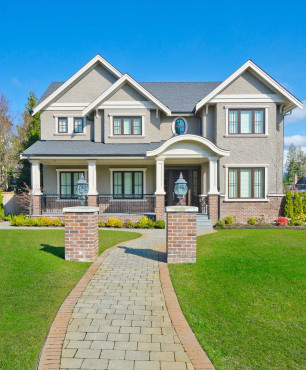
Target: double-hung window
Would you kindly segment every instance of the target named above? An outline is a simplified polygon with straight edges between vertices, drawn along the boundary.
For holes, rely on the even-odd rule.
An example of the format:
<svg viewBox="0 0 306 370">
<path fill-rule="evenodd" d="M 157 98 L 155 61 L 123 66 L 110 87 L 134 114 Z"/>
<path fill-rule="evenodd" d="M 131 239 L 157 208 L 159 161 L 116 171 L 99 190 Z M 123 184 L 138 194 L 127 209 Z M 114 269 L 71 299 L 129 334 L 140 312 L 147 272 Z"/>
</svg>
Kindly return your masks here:
<svg viewBox="0 0 306 370">
<path fill-rule="evenodd" d="M 139 199 L 143 197 L 143 171 L 113 171 L 113 194 L 114 198 L 122 199 Z"/>
<path fill-rule="evenodd" d="M 84 129 L 83 120 L 83 118 L 74 118 L 74 133 L 83 133 Z"/>
<path fill-rule="evenodd" d="M 58 120 L 58 133 L 68 133 L 68 118 L 66 117 L 59 117 Z"/>
<path fill-rule="evenodd" d="M 265 130 L 265 109 L 229 109 L 228 114 L 228 134 L 264 134 Z"/>
<path fill-rule="evenodd" d="M 113 120 L 113 134 L 116 135 L 142 135 L 142 117 L 114 117 Z"/>
<path fill-rule="evenodd" d="M 66 172 L 62 171 L 64 172 L 60 172 L 60 194 L 61 198 L 75 198 L 77 197 L 76 192 L 76 185 L 77 181 L 81 178 L 82 174 L 84 177 L 84 172 L 80 171 L 76 172 Z"/>
<path fill-rule="evenodd" d="M 265 188 L 264 184 L 265 180 L 264 175 L 264 168 L 228 168 L 228 197 L 232 199 L 241 199 L 264 198 L 264 188 Z"/>
</svg>

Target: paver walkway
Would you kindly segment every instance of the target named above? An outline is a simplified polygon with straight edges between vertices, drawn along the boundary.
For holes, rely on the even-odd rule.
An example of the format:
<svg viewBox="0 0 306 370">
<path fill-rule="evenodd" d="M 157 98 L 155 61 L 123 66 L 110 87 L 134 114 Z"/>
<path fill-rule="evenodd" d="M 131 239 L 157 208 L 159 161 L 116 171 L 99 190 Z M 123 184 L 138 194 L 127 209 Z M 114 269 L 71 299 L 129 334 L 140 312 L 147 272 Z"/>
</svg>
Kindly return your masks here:
<svg viewBox="0 0 306 370">
<path fill-rule="evenodd" d="M 151 369 L 184 370 L 194 369 L 173 327 L 167 310 L 159 276 L 158 258 L 164 255 L 161 251 L 165 249 L 165 231 L 147 230 L 146 237 L 127 242 L 112 251 L 97 271 L 77 303 L 70 322 L 66 336 L 62 353 L 61 369 L 113 369 L 124 370 L 135 369 L 147 370 Z"/>
</svg>

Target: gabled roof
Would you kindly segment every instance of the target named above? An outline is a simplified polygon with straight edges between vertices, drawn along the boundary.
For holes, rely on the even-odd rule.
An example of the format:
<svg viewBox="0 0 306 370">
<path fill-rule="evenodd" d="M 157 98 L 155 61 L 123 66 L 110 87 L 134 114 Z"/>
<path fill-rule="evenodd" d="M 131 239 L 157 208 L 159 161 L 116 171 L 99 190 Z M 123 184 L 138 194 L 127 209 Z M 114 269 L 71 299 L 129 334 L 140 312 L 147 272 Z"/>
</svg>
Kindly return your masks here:
<svg viewBox="0 0 306 370">
<path fill-rule="evenodd" d="M 256 74 L 260 76 L 260 78 L 271 86 L 278 92 L 287 98 L 288 101 L 293 104 L 289 105 L 287 111 L 292 109 L 296 107 L 303 108 L 302 102 L 295 97 L 275 80 L 269 75 L 265 72 L 252 61 L 249 60 L 244 64 L 237 70 L 225 80 L 206 96 L 202 98 L 202 100 L 197 103 L 195 111 L 197 112 L 200 109 L 207 103 L 228 86 L 248 69 L 252 71 Z"/>
<path fill-rule="evenodd" d="M 149 100 L 151 101 L 168 115 L 171 115 L 171 110 L 142 86 L 130 76 L 127 74 L 125 74 L 97 98 L 83 110 L 83 116 L 87 115 L 91 111 L 96 108 L 106 99 L 111 95 L 120 89 L 125 83 L 129 83 L 131 85 L 139 92 L 143 95 Z"/>
<path fill-rule="evenodd" d="M 123 75 L 117 69 L 108 62 L 99 54 L 93 58 L 72 76 L 65 82 L 61 84 L 61 86 L 59 82 L 55 83 L 58 85 L 53 85 L 54 83 L 51 84 L 34 108 L 33 110 L 33 114 L 37 113 L 40 110 L 44 107 L 60 94 L 64 91 L 79 78 L 83 75 L 92 67 L 97 64 L 101 64 L 112 73 L 119 78 Z M 44 94 L 47 96 L 43 99 Z M 48 89 L 49 89 L 49 94 L 47 94 Z"/>
</svg>

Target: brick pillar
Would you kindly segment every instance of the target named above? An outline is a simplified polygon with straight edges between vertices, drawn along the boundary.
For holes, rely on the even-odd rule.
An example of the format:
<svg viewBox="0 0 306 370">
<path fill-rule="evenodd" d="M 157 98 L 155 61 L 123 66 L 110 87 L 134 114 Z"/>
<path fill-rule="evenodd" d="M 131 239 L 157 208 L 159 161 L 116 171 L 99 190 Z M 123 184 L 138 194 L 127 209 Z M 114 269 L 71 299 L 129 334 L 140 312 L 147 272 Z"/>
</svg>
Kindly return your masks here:
<svg viewBox="0 0 306 370">
<path fill-rule="evenodd" d="M 33 195 L 32 198 L 32 215 L 41 215 L 41 196 L 39 195 Z"/>
<path fill-rule="evenodd" d="M 167 211 L 167 263 L 196 263 L 196 213 L 184 212 L 175 212 Z"/>
<path fill-rule="evenodd" d="M 88 195 L 88 206 L 91 207 L 97 207 L 97 196 L 95 195 Z"/>
<path fill-rule="evenodd" d="M 71 261 L 91 262 L 95 261 L 98 256 L 98 207 L 84 207 L 68 207 L 63 209 L 65 216 L 65 259 Z"/>
<path fill-rule="evenodd" d="M 164 220 L 165 216 L 165 196 L 163 195 L 156 195 L 156 202 L 155 206 L 156 220 Z"/>
<path fill-rule="evenodd" d="M 213 225 L 215 225 L 218 220 L 218 194 L 209 194 L 208 197 L 209 215 L 209 217 Z"/>
</svg>

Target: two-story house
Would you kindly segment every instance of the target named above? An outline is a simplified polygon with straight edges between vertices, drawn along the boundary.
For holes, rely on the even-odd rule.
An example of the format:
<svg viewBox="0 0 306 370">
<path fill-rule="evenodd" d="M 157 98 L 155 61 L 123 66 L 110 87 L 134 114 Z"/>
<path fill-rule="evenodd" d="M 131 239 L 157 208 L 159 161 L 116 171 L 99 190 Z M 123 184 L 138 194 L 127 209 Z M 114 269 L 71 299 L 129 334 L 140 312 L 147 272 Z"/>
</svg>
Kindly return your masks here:
<svg viewBox="0 0 306 370">
<path fill-rule="evenodd" d="M 155 215 L 157 219 L 164 219 L 165 206 L 178 204 L 174 192 L 174 184 L 181 171 L 188 184 L 188 192 L 185 200 L 186 204 L 198 207 L 200 213 L 208 213 L 212 223 L 225 216 L 231 215 L 244 222 L 250 217 L 264 217 L 268 220 L 275 220 L 280 213 L 283 196 L 283 140 L 284 116 L 298 106 L 302 109 L 302 103 L 254 63 L 250 59 L 223 82 L 137 82 L 127 74 L 122 74 L 98 54 L 65 82 L 52 82 L 36 105 L 33 113 L 41 111 L 41 139 L 22 153 L 24 158 L 28 158 L 32 164 L 32 191 L 34 198 L 34 213 L 39 214 L 50 214 L 61 213 L 64 206 L 78 204 L 75 192 L 77 181 L 83 174 L 89 183 L 88 205 L 99 205 L 101 217 L 113 214 L 119 214 L 126 219 L 143 214 Z"/>
</svg>

